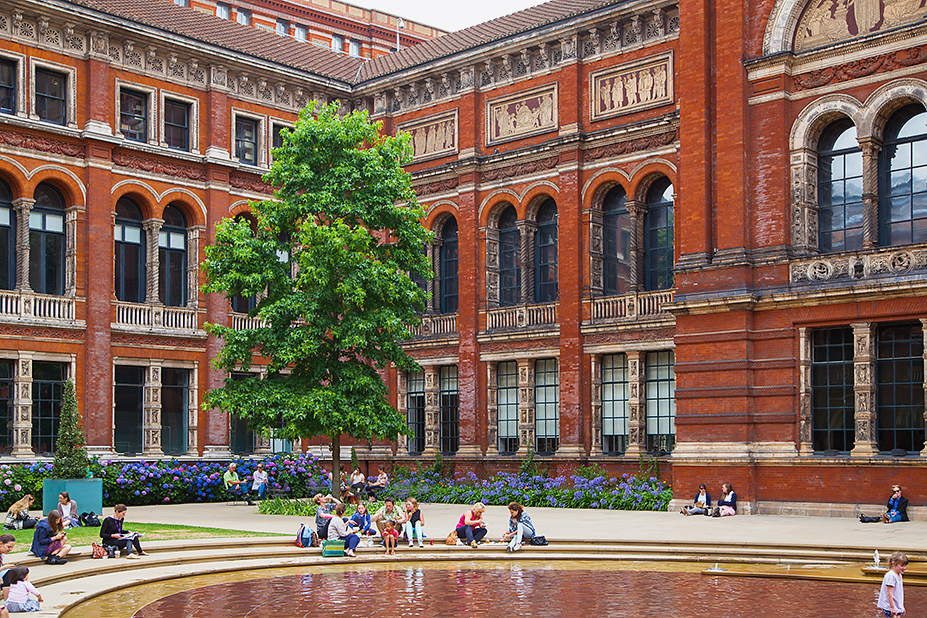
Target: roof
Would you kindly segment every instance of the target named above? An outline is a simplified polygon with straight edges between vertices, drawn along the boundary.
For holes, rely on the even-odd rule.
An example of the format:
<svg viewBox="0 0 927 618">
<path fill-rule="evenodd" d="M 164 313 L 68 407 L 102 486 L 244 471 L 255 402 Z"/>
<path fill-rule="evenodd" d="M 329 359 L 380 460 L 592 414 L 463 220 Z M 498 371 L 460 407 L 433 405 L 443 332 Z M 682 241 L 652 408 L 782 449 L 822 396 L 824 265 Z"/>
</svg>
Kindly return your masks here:
<svg viewBox="0 0 927 618">
<path fill-rule="evenodd" d="M 297 41 L 289 37 L 280 36 L 275 33 L 240 24 L 175 4 L 169 0 L 70 0 L 70 2 L 165 31 L 226 48 L 241 53 L 348 83 L 353 81 L 363 60 L 337 53 L 318 46 Z"/>
<path fill-rule="evenodd" d="M 364 64 L 356 80 L 361 82 L 408 68 L 496 41 L 602 7 L 622 2 L 624 0 L 552 0 L 545 3 L 448 34 L 404 49 L 397 53 L 381 56 Z"/>
</svg>

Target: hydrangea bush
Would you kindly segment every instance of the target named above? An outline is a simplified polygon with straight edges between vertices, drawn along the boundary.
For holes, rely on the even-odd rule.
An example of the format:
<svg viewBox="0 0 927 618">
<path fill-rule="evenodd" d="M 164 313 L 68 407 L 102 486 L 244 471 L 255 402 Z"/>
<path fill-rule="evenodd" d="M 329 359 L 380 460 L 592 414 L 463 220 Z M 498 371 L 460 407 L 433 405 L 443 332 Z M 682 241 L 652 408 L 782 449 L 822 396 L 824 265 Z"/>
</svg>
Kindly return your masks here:
<svg viewBox="0 0 927 618">
<path fill-rule="evenodd" d="M 219 462 L 163 460 L 124 461 L 92 460 L 89 469 L 94 477 L 103 479 L 104 505 L 123 503 L 130 506 L 153 504 L 220 501 L 225 500 L 222 479 L 228 463 Z M 271 488 L 281 490 L 288 498 L 305 496 L 308 485 L 328 484 L 327 478 L 323 479 L 321 469 L 312 454 L 281 454 L 263 458 L 237 459 L 239 478 L 250 477 L 257 464 L 264 463 Z M 35 462 L 0 466 L 0 506 L 4 510 L 26 493 L 32 493 L 38 504 L 42 499 L 42 480 L 51 477 L 52 463 Z"/>
</svg>

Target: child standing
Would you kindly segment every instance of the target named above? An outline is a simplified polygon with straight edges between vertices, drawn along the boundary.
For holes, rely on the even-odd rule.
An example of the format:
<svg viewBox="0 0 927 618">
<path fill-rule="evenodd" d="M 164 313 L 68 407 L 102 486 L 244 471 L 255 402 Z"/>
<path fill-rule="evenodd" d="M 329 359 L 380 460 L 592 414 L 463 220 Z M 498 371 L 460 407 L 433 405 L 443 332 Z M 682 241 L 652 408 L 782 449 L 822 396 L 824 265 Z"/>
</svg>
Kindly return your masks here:
<svg viewBox="0 0 927 618">
<path fill-rule="evenodd" d="M 902 576 L 905 571 L 909 561 L 905 554 L 901 552 L 894 552 L 890 559 L 890 567 L 883 579 L 877 605 L 886 618 L 891 618 L 895 616 L 901 616 L 905 614 Z"/>
<path fill-rule="evenodd" d="M 382 534 L 385 547 L 386 547 L 386 551 L 385 555 L 395 555 L 395 549 L 398 542 L 399 532 L 395 528 L 393 522 L 388 520 L 384 525 L 383 533 Z"/>
<path fill-rule="evenodd" d="M 43 600 L 42 596 L 32 583 L 28 581 L 29 569 L 23 566 L 18 566 L 11 569 L 10 580 L 11 584 L 8 598 L 6 603 L 8 611 L 13 612 L 35 612 L 40 611 L 40 604 Z M 38 599 L 29 598 L 30 593 Z"/>
</svg>

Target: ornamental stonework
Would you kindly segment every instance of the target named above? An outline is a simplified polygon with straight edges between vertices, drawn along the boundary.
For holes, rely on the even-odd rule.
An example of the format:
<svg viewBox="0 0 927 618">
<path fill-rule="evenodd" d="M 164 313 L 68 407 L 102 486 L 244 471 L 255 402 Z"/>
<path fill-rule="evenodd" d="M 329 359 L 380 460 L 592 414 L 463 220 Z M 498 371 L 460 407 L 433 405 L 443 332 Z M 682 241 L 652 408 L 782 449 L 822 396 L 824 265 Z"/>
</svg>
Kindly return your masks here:
<svg viewBox="0 0 927 618">
<path fill-rule="evenodd" d="M 794 51 L 801 52 L 884 31 L 923 20 L 927 0 L 811 0 L 799 21 L 794 40 Z"/>
<path fill-rule="evenodd" d="M 488 144 L 496 144 L 526 137 L 532 135 L 544 133 L 558 129 L 558 92 L 556 83 L 528 92 L 490 100 L 486 104 L 486 132 Z"/>
<path fill-rule="evenodd" d="M 790 267 L 790 280 L 793 285 L 798 285 L 823 282 L 860 280 L 918 275 L 922 277 L 927 269 L 927 249 L 911 249 L 909 250 L 889 251 L 867 254 L 842 255 L 831 257 L 822 257 L 792 263 Z"/>
<path fill-rule="evenodd" d="M 609 68 L 592 74 L 590 81 L 590 93 L 591 119 L 595 121 L 668 104 L 673 102 L 673 61 L 672 52 L 657 57 Z"/>
<path fill-rule="evenodd" d="M 409 133 L 412 139 L 413 151 L 413 161 L 417 162 L 443 156 L 452 155 L 458 153 L 458 122 L 457 109 L 451 112 L 427 117 L 398 125 L 397 133 Z"/>
</svg>

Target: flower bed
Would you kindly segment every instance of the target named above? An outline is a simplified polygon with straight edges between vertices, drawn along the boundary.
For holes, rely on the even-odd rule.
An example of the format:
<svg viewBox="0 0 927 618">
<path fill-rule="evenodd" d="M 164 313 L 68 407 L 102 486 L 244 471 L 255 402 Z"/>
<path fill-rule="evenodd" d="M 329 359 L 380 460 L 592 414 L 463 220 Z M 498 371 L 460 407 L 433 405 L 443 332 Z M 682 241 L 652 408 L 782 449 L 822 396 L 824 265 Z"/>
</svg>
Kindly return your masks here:
<svg viewBox="0 0 927 618">
<path fill-rule="evenodd" d="M 104 503 L 110 505 L 121 503 L 131 506 L 153 504 L 221 501 L 226 499 L 222 479 L 228 463 L 214 462 L 179 462 L 175 460 L 160 460 L 127 462 L 106 460 L 92 460 L 90 470 L 94 477 L 103 479 Z M 250 459 L 237 459 L 239 478 L 250 477 L 257 463 L 264 463 L 271 488 L 282 490 L 287 497 L 305 496 L 307 484 L 322 484 L 322 472 L 313 455 L 305 454 L 288 454 Z M 26 464 L 0 465 L 0 506 L 4 510 L 26 493 L 32 493 L 39 505 L 42 501 L 42 481 L 51 475 L 52 463 L 36 462 Z"/>
</svg>

